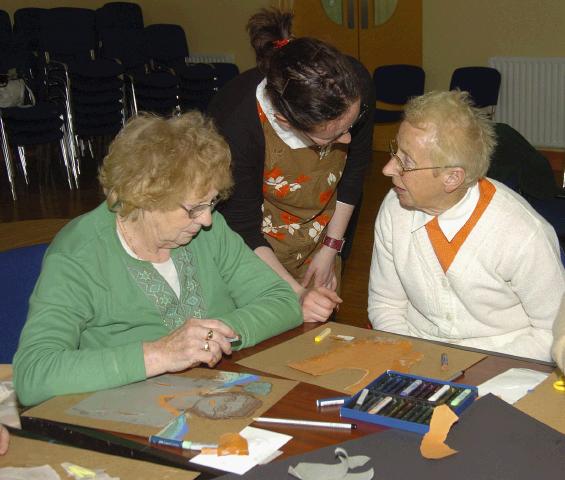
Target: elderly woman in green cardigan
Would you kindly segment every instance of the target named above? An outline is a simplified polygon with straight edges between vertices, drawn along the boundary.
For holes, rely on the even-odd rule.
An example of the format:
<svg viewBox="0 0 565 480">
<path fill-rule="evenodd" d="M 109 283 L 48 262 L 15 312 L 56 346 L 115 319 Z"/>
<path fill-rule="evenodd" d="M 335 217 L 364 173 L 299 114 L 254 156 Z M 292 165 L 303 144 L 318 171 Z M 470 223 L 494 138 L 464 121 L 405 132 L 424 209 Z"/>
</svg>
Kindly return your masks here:
<svg viewBox="0 0 565 480">
<path fill-rule="evenodd" d="M 14 382 L 19 399 L 23 405 L 35 404 L 57 395 L 87 392 L 116 387 L 168 372 L 177 372 L 202 364 L 212 367 L 233 350 L 247 347 L 299 325 L 302 321 L 300 306 L 292 289 L 252 252 L 214 209 L 217 202 L 226 197 L 232 185 L 229 148 L 210 122 L 194 112 L 170 119 L 142 115 L 130 120 L 111 145 L 100 172 L 100 180 L 108 199 L 94 210 L 70 222 L 56 237 L 46 253 L 39 279 L 31 297 L 28 317 L 14 361 Z"/>
</svg>

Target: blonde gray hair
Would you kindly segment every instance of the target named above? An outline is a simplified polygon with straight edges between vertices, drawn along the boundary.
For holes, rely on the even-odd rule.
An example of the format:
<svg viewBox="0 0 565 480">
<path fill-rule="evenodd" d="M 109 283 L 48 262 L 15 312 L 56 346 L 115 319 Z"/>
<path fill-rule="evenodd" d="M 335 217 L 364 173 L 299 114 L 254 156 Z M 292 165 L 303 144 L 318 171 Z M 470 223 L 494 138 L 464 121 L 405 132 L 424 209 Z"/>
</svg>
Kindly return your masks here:
<svg viewBox="0 0 565 480">
<path fill-rule="evenodd" d="M 465 170 L 465 186 L 472 185 L 485 176 L 490 164 L 490 159 L 496 143 L 496 138 L 493 125 L 484 112 L 474 106 L 468 93 L 456 90 L 430 92 L 412 99 L 407 103 L 404 113 L 404 119 L 413 126 L 432 132 L 433 137 L 431 156 L 434 166 L 458 165 Z"/>
<path fill-rule="evenodd" d="M 99 180 L 105 191 L 109 208 L 124 217 L 131 216 L 135 220 L 140 210 L 173 210 L 186 200 L 188 195 L 198 198 L 204 196 L 212 189 L 217 190 L 222 198 L 227 197 L 232 186 L 233 182 L 230 170 L 231 156 L 229 146 L 217 131 L 211 120 L 194 111 L 176 117 L 164 118 L 149 114 L 141 114 L 130 119 L 111 144 L 99 173 Z"/>
</svg>

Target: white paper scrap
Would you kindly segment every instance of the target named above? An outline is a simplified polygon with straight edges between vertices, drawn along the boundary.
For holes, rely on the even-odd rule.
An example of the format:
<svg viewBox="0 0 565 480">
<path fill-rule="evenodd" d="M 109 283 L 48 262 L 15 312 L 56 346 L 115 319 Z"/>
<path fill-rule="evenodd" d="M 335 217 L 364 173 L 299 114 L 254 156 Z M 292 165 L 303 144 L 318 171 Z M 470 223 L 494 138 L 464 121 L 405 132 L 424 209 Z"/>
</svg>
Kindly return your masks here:
<svg viewBox="0 0 565 480">
<path fill-rule="evenodd" d="M 45 465 L 37 467 L 8 467 L 0 468 L 0 480 L 60 480 L 60 477 L 56 471 L 49 465 Z"/>
<path fill-rule="evenodd" d="M 240 433 L 243 437 L 247 439 L 249 448 L 249 455 L 229 455 L 225 456 L 207 455 L 200 454 L 192 458 L 190 462 L 218 469 L 235 473 L 240 475 L 245 473 L 255 466 L 262 463 L 271 456 L 292 438 L 291 436 L 253 427 L 246 427 Z"/>
<path fill-rule="evenodd" d="M 492 378 L 478 386 L 479 392 L 479 396 L 484 396 L 490 393 L 499 397 L 508 403 L 513 404 L 546 379 L 549 374 L 528 369 L 518 368 L 512 368 Z"/>
</svg>

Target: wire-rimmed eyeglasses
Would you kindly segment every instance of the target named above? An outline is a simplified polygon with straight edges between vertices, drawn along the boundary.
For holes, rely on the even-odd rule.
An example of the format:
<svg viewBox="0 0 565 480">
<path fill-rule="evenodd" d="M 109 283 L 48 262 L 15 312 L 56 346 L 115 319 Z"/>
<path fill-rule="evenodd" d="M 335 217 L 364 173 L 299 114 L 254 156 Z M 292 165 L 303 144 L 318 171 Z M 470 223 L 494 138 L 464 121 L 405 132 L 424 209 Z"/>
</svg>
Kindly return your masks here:
<svg viewBox="0 0 565 480">
<path fill-rule="evenodd" d="M 217 196 L 208 203 L 204 203 L 196 205 L 190 208 L 181 204 L 180 206 L 185 210 L 187 214 L 190 219 L 195 219 L 202 215 L 207 210 L 213 211 L 221 197 Z"/>
<path fill-rule="evenodd" d="M 457 165 L 433 166 L 434 167 L 406 167 L 401 159 L 397 153 L 399 148 L 396 140 L 392 139 L 389 143 L 389 153 L 391 157 L 395 159 L 398 171 L 400 176 L 403 176 L 405 173 L 414 171 L 423 170 L 438 169 L 447 168 L 451 168 L 460 167 Z"/>
</svg>

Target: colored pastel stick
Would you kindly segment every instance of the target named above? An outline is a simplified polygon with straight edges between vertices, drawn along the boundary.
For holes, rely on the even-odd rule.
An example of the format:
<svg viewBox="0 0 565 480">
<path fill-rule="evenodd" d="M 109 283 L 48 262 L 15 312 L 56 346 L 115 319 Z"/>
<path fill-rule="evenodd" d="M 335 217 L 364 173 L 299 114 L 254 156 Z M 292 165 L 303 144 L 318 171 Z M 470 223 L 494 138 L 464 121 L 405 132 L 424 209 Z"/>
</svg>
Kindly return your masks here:
<svg viewBox="0 0 565 480">
<path fill-rule="evenodd" d="M 436 402 L 444 395 L 449 391 L 451 385 L 445 384 L 435 392 L 428 399 L 429 402 Z"/>
<path fill-rule="evenodd" d="M 420 405 L 408 412 L 402 419 L 408 421 L 412 421 L 420 415 L 421 415 L 426 407 L 427 406 Z"/>
<path fill-rule="evenodd" d="M 385 407 L 393 400 L 392 397 L 388 396 L 382 399 L 375 405 L 371 408 L 368 411 L 369 414 L 376 414 L 382 410 Z"/>
<path fill-rule="evenodd" d="M 409 395 L 422 384 L 422 380 L 418 379 L 417 379 L 405 388 L 400 392 L 400 396 L 407 396 Z"/>
<path fill-rule="evenodd" d="M 369 390 L 366 388 L 364 388 L 361 393 L 357 399 L 355 404 L 353 408 L 356 409 L 360 409 L 366 399 L 367 395 L 369 394 Z"/>
<path fill-rule="evenodd" d="M 465 389 L 454 399 L 450 402 L 450 406 L 455 407 L 456 407 L 468 397 L 471 393 L 471 389 Z"/>
</svg>

